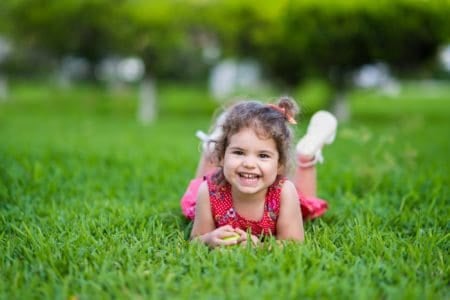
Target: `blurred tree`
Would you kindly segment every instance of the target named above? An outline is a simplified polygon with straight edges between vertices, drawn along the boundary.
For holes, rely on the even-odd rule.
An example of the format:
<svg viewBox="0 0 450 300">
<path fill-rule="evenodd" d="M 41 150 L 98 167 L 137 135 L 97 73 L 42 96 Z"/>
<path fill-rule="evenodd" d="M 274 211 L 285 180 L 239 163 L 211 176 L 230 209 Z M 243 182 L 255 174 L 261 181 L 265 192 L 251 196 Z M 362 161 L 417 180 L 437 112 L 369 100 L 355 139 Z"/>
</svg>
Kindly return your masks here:
<svg viewBox="0 0 450 300">
<path fill-rule="evenodd" d="M 224 56 L 250 57 L 258 59 L 271 77 L 293 87 L 308 77 L 319 76 L 328 80 L 336 93 L 345 92 L 349 83 L 347 75 L 362 65 L 382 61 L 387 63 L 398 72 L 423 69 L 432 61 L 438 47 L 450 39 L 450 2 L 446 0 L 345 0 L 339 1 L 289 0 L 269 1 L 245 0 L 165 0 L 118 0 L 114 1 L 104 0 L 10 0 L 1 2 L 0 11 L 1 16 L 0 27 L 14 39 L 19 47 L 30 49 L 35 53 L 42 52 L 49 56 L 59 58 L 67 54 L 84 57 L 95 63 L 102 57 L 110 55 L 134 55 L 144 59 L 148 74 L 153 74 L 165 78 L 184 79 L 206 74 L 207 63 L 202 56 L 202 51 L 208 43 L 217 43 Z"/>
<path fill-rule="evenodd" d="M 115 1 L 103 0 L 47 0 L 43 1 L 25 0 L 12 0 L 2 2 L 5 21 L 13 26 L 4 27 L 4 31 L 15 41 L 20 49 L 28 49 L 34 53 L 41 53 L 45 56 L 59 59 L 66 55 L 79 56 L 87 59 L 94 64 L 106 56 L 123 55 L 131 55 L 143 58 L 148 73 L 174 78 L 185 78 L 202 72 L 207 68 L 201 63 L 200 48 L 195 43 L 194 31 L 195 15 L 189 1 L 163 0 L 148 1 L 140 0 L 119 0 Z"/>
<path fill-rule="evenodd" d="M 209 28 L 216 31 L 221 40 L 228 46 L 227 51 L 240 56 L 252 56 L 258 58 L 273 77 L 293 87 L 309 76 L 319 76 L 327 79 L 335 91 L 336 99 L 345 99 L 344 95 L 350 83 L 349 74 L 362 65 L 382 61 L 388 63 L 397 73 L 416 71 L 428 66 L 434 60 L 438 47 L 450 39 L 450 1 L 383 0 L 379 1 L 368 1 L 346 0 L 340 1 L 328 0 L 320 1 L 306 0 L 269 2 L 262 5 L 259 1 L 251 0 L 242 2 L 235 0 L 209 2 Z"/>
<path fill-rule="evenodd" d="M 13 24 L 8 31 L 9 35 L 14 39 L 19 47 L 25 49 L 30 49 L 58 59 L 67 54 L 83 57 L 94 63 L 107 54 L 113 52 L 117 44 L 117 32 L 124 20 L 120 14 L 123 1 L 116 1 L 113 5 L 107 0 L 73 0 L 59 1 L 49 0 L 45 1 L 23 0 L 12 0 L 4 2 L 5 14 L 6 18 Z"/>
<path fill-rule="evenodd" d="M 194 45 L 193 29 L 192 20 L 195 19 L 188 1 L 154 1 L 136 0 L 127 2 L 122 13 L 129 22 L 122 27 L 120 31 L 120 40 L 122 41 L 117 49 L 122 53 L 127 53 L 137 55 L 145 61 L 148 73 L 164 77 L 169 77 L 173 79 L 178 79 L 187 78 L 195 73 L 195 68 L 202 64 L 198 45 Z"/>
</svg>

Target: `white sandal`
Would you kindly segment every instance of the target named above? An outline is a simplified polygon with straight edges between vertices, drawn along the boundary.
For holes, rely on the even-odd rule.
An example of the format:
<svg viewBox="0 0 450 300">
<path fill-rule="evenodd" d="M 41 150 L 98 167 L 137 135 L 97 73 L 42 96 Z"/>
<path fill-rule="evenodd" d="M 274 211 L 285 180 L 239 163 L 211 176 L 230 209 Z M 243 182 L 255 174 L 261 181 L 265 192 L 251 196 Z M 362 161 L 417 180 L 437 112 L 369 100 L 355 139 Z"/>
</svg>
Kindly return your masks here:
<svg viewBox="0 0 450 300">
<path fill-rule="evenodd" d="M 335 138 L 337 127 L 337 119 L 330 113 L 326 111 L 319 111 L 313 115 L 309 124 L 305 135 L 301 138 L 296 147 L 296 151 L 298 155 L 312 156 L 314 158 L 310 161 L 303 163 L 299 162 L 299 167 L 309 167 L 314 165 L 318 162 L 322 163 L 324 161 L 321 150 L 325 144 L 331 144 Z"/>
</svg>

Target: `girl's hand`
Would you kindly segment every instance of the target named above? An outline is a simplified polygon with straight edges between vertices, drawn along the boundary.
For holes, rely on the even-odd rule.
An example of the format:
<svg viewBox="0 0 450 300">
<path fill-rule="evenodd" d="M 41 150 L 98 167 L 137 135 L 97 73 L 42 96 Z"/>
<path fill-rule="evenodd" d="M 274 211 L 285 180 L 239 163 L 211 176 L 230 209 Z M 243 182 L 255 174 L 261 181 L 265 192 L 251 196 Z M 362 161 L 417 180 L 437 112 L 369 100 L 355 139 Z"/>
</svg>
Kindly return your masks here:
<svg viewBox="0 0 450 300">
<path fill-rule="evenodd" d="M 245 246 L 249 243 L 253 246 L 257 246 L 261 243 L 257 236 L 250 234 L 249 234 L 241 229 L 238 228 L 234 230 L 237 233 L 241 236 L 238 241 L 240 245 Z"/>
<path fill-rule="evenodd" d="M 225 225 L 199 237 L 202 241 L 210 247 L 213 248 L 224 246 L 229 246 L 238 244 L 243 236 L 238 232 L 230 225 Z M 224 238 L 231 237 L 236 235 L 236 233 L 240 234 L 241 236 L 239 239 L 224 240 Z"/>
</svg>

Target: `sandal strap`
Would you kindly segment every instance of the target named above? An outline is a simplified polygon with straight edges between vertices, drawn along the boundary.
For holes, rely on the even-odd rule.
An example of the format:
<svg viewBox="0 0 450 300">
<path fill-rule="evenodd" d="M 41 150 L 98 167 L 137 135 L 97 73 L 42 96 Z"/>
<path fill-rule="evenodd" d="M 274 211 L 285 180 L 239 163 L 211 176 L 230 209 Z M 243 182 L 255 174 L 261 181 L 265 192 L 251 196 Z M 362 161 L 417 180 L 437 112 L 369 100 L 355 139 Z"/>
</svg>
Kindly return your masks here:
<svg viewBox="0 0 450 300">
<path fill-rule="evenodd" d="M 324 159 L 321 150 L 320 150 L 315 154 L 313 159 L 307 162 L 302 162 L 298 161 L 298 166 L 301 168 L 308 168 L 313 166 L 317 164 L 318 163 L 323 163 L 324 161 Z"/>
</svg>

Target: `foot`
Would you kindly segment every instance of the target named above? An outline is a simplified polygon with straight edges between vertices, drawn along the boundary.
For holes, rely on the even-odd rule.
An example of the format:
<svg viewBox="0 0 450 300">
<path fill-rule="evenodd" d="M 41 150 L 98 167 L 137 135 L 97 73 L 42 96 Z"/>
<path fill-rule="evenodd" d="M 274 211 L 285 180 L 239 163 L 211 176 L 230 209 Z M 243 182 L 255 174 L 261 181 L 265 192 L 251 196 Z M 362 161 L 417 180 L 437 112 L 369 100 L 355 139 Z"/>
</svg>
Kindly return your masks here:
<svg viewBox="0 0 450 300">
<path fill-rule="evenodd" d="M 203 142 L 202 144 L 203 150 L 204 152 L 211 153 L 214 151 L 215 147 L 215 142 L 222 136 L 223 132 L 222 127 L 226 117 L 226 113 L 221 113 L 217 119 L 211 134 L 208 135 L 204 132 L 199 130 L 196 132 L 196 136 Z"/>
<path fill-rule="evenodd" d="M 334 140 L 337 127 L 337 120 L 332 114 L 326 111 L 319 111 L 313 115 L 309 124 L 305 135 L 298 143 L 296 147 L 297 154 L 302 158 L 300 163 L 303 164 L 303 161 L 309 158 L 310 162 L 307 165 L 313 165 L 317 162 L 323 162 L 323 158 L 321 152 L 322 147 L 326 144 L 331 144 Z"/>
</svg>

